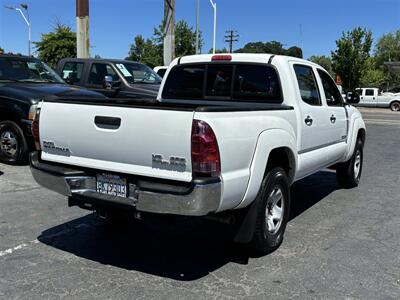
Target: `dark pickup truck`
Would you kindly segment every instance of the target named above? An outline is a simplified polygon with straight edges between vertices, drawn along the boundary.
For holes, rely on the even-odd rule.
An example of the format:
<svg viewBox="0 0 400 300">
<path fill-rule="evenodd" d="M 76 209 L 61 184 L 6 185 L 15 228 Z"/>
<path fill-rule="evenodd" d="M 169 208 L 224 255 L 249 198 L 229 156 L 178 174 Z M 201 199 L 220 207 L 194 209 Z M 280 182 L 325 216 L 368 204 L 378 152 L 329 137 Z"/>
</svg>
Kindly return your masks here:
<svg viewBox="0 0 400 300">
<path fill-rule="evenodd" d="M 11 164 L 19 164 L 27 162 L 29 151 L 34 149 L 34 140 L 31 133 L 31 125 L 35 115 L 37 103 L 46 97 L 52 96 L 96 98 L 100 97 L 105 98 L 103 95 L 77 87 L 69 86 L 49 67 L 38 59 L 30 57 L 11 55 L 0 55 L 0 162 Z"/>
<path fill-rule="evenodd" d="M 157 96 L 162 78 L 150 68 L 142 63 L 124 60 L 108 59 L 89 59 L 67 58 L 60 60 L 56 69 L 57 73 L 69 84 L 80 86 L 99 92 L 111 98 L 117 97 L 120 98 L 131 98 L 155 100 Z"/>
</svg>

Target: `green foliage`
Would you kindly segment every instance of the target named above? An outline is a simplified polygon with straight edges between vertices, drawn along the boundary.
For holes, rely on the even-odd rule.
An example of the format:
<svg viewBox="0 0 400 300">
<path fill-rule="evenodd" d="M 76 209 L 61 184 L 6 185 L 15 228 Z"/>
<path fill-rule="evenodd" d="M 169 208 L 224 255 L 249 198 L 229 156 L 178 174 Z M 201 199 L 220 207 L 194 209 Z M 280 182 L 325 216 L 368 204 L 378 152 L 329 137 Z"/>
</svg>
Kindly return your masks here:
<svg viewBox="0 0 400 300">
<path fill-rule="evenodd" d="M 244 47 L 239 49 L 234 52 L 239 53 L 266 53 L 280 55 L 287 55 L 302 58 L 303 54 L 301 48 L 297 47 L 298 46 L 291 47 L 288 49 L 284 48 L 282 43 L 276 41 L 264 42 L 258 41 L 260 42 L 253 42 L 247 43 Z"/>
<path fill-rule="evenodd" d="M 384 64 L 385 62 L 394 61 L 400 61 L 400 30 L 394 31 L 396 32 L 386 34 L 379 38 L 374 51 L 375 55 L 376 65 L 378 66 L 379 70 L 385 73 L 385 81 L 389 86 L 394 85 L 398 85 L 400 82 L 400 74 L 389 73 L 387 68 Z"/>
<path fill-rule="evenodd" d="M 286 55 L 294 57 L 303 58 L 303 56 L 302 49 L 300 47 L 294 46 L 287 49 Z"/>
<path fill-rule="evenodd" d="M 162 50 L 162 46 L 151 39 L 144 39 L 142 35 L 138 35 L 134 38 L 134 42 L 131 46 L 130 50 L 129 55 L 126 59 L 135 61 L 139 61 L 153 68 L 153 67 L 157 66 L 162 65 L 163 57 Z"/>
<path fill-rule="evenodd" d="M 384 71 L 380 68 L 377 67 L 375 58 L 369 57 L 371 58 L 368 58 L 364 68 L 362 71 L 362 74 L 360 80 L 360 86 L 365 87 L 381 87 L 386 81 L 386 77 Z"/>
<path fill-rule="evenodd" d="M 225 47 L 221 49 L 217 49 L 216 48 L 215 53 L 229 53 L 229 50 Z M 213 49 L 212 48 L 207 52 L 210 54 L 212 54 L 213 53 Z"/>
<path fill-rule="evenodd" d="M 326 56 L 318 56 L 314 55 L 307 59 L 321 66 L 333 77 L 335 76 L 335 75 L 332 68 L 332 61 L 330 57 Z"/>
<path fill-rule="evenodd" d="M 366 67 L 367 61 L 370 56 L 370 52 L 372 43 L 372 31 L 358 27 L 350 31 L 342 34 L 342 37 L 336 41 L 337 49 L 332 54 L 332 65 L 334 72 L 340 76 L 343 82 L 343 87 L 345 91 L 350 91 L 360 86 L 360 81 L 363 71 Z"/>
<path fill-rule="evenodd" d="M 4 49 L 0 46 L 0 54 L 4 53 Z"/>
<path fill-rule="evenodd" d="M 400 61 L 400 29 L 395 32 L 386 34 L 379 38 L 378 42 L 376 44 L 375 50 L 375 54 L 376 60 L 379 65 L 383 65 L 384 62 L 393 61 Z"/>
<path fill-rule="evenodd" d="M 40 42 L 34 42 L 38 53 L 38 57 L 42 60 L 50 65 L 50 66 L 55 67 L 60 59 L 71 57 L 76 57 L 76 33 L 72 31 L 70 27 L 65 25 L 60 24 L 56 24 L 56 25 L 53 31 L 48 33 L 42 34 L 42 38 Z"/>
<path fill-rule="evenodd" d="M 156 66 L 163 65 L 163 41 L 164 43 L 163 23 L 156 28 L 154 28 L 154 32 L 152 38 L 145 39 L 140 35 L 135 36 L 134 42 L 131 46 L 127 59 L 142 62 L 152 67 Z M 195 54 L 195 50 L 196 34 L 192 27 L 190 27 L 186 21 L 180 20 L 175 24 L 175 54 L 177 57 L 187 55 Z M 203 44 L 204 45 L 201 32 L 200 33 L 200 50 Z"/>
</svg>

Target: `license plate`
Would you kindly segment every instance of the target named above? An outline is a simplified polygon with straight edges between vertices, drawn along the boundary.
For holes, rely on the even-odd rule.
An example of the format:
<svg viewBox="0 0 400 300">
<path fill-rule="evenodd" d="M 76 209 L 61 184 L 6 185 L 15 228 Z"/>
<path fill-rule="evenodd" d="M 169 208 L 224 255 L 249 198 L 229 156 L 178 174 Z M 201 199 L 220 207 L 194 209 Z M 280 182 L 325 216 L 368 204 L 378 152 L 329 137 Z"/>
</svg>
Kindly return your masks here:
<svg viewBox="0 0 400 300">
<path fill-rule="evenodd" d="M 116 175 L 104 174 L 100 175 L 97 175 L 97 180 L 96 184 L 97 192 L 102 194 L 121 197 L 127 198 L 127 184 L 126 179 L 120 177 Z"/>
</svg>

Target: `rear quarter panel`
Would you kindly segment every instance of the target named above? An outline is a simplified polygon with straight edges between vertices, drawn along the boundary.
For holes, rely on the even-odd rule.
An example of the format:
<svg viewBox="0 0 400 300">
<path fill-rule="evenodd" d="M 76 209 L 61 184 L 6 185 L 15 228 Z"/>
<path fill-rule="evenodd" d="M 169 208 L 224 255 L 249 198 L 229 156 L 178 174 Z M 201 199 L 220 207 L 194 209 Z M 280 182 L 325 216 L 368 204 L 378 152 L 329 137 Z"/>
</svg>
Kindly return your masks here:
<svg viewBox="0 0 400 300">
<path fill-rule="evenodd" d="M 240 204 L 247 194 L 246 199 L 253 200 L 259 188 L 264 173 L 269 152 L 273 147 L 284 146 L 289 143 L 291 147 L 295 147 L 296 120 L 294 110 L 284 110 L 280 111 L 228 112 L 214 112 L 210 113 L 204 112 L 196 112 L 194 118 L 206 121 L 212 128 L 217 138 L 220 153 L 223 187 L 221 204 L 219 209 L 220 211 L 234 208 Z M 275 129 L 279 129 L 279 133 L 274 135 L 264 134 L 268 131 L 277 133 Z M 255 160 L 256 150 L 260 151 Z M 251 182 L 251 191 L 247 191 Z M 268 135 L 272 140 L 265 139 Z M 252 173 L 256 174 L 253 178 Z"/>
</svg>

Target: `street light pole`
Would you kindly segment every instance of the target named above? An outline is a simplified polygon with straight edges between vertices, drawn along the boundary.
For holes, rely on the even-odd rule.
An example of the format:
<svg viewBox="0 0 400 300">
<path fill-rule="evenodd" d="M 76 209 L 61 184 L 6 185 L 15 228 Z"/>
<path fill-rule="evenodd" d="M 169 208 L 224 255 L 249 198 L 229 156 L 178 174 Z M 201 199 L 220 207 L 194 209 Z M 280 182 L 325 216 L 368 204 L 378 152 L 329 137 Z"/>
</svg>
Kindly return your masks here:
<svg viewBox="0 0 400 300">
<path fill-rule="evenodd" d="M 215 54 L 216 42 L 216 31 L 217 15 L 217 7 L 216 2 L 213 2 L 213 0 L 210 0 L 210 4 L 211 4 L 214 10 L 214 20 L 213 37 L 213 54 Z"/>
<path fill-rule="evenodd" d="M 200 11 L 200 0 L 197 0 L 196 18 L 196 54 L 199 54 L 199 27 Z"/>
<path fill-rule="evenodd" d="M 28 27 L 28 55 L 31 56 L 31 24 L 29 16 L 28 7 L 28 5 L 26 4 L 21 4 L 21 7 L 25 9 L 27 13 L 27 18 L 24 14 L 23 11 L 19 8 L 9 6 L 5 6 L 5 8 L 12 10 L 18 11 L 21 15 Z"/>
</svg>

